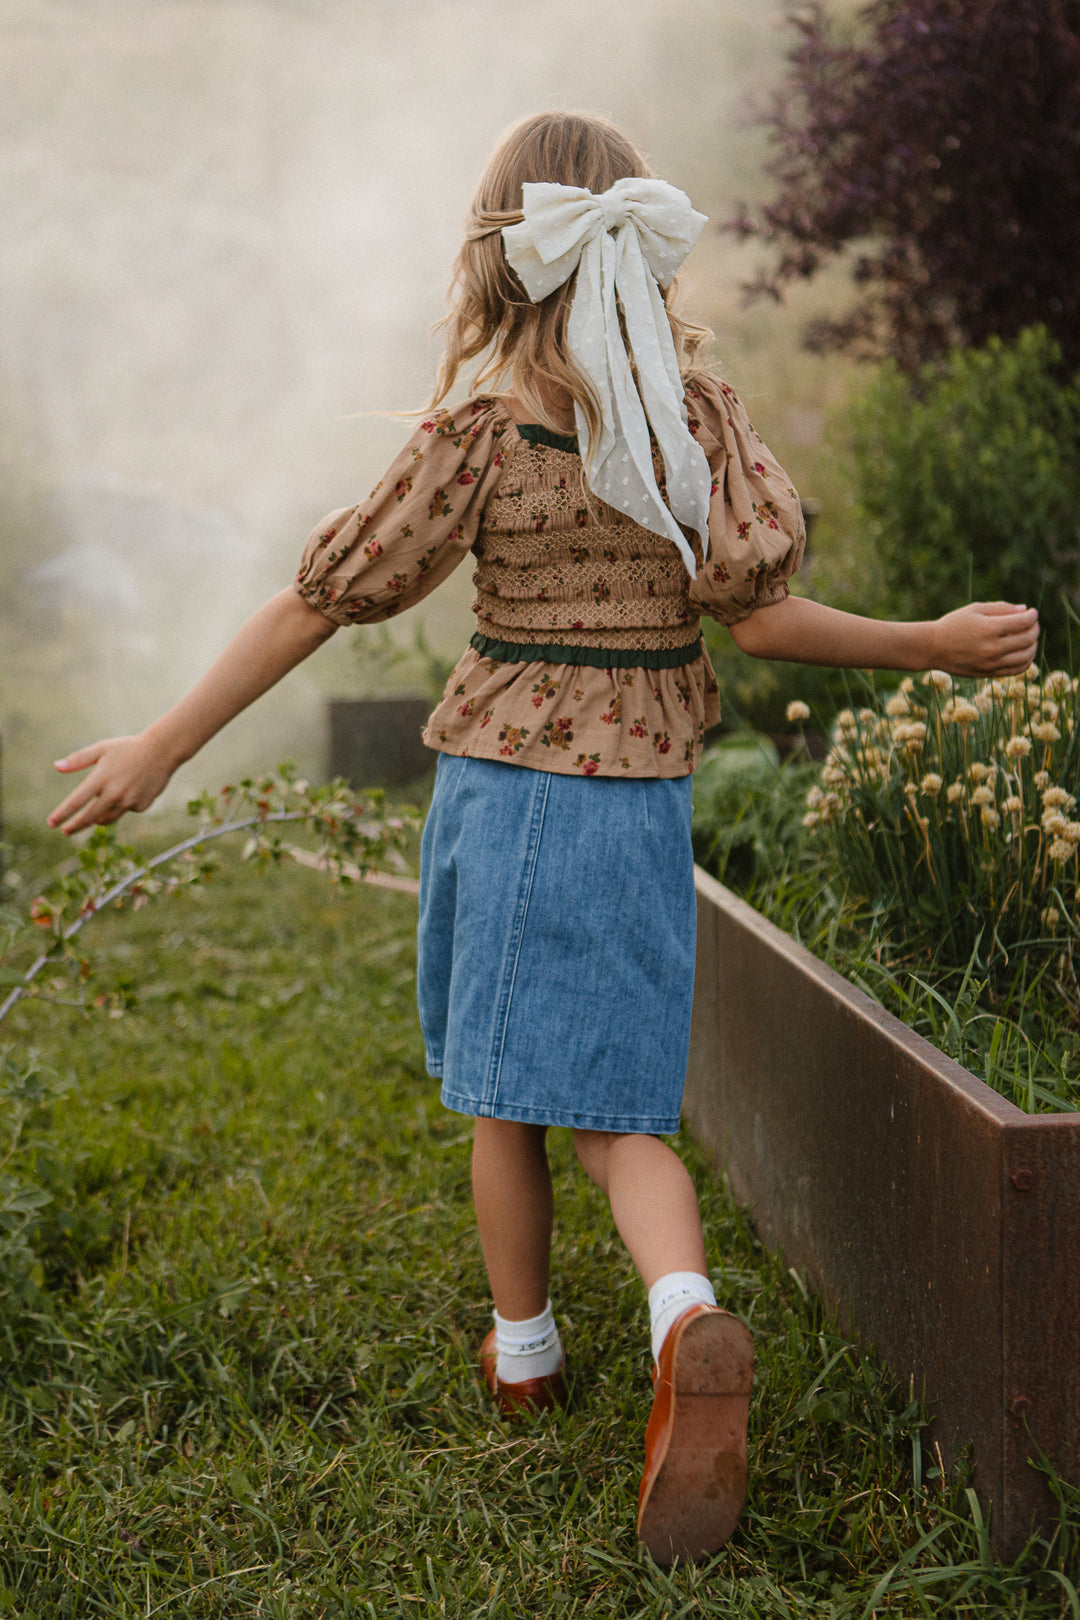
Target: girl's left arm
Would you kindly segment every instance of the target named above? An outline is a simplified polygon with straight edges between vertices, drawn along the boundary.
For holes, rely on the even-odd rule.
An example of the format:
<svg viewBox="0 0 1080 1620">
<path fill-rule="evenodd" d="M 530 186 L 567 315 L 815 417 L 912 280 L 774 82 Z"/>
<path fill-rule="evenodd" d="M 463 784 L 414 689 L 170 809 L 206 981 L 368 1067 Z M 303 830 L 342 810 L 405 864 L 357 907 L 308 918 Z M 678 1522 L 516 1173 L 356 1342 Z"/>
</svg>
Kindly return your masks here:
<svg viewBox="0 0 1080 1620">
<path fill-rule="evenodd" d="M 961 676 L 1007 675 L 1023 672 L 1034 658 L 1039 631 L 1037 610 L 1008 602 L 971 603 L 929 622 L 877 620 L 843 612 L 805 598 L 790 596 L 761 608 L 729 628 L 740 649 L 755 657 L 840 667 L 918 670 L 936 668 Z"/>
</svg>

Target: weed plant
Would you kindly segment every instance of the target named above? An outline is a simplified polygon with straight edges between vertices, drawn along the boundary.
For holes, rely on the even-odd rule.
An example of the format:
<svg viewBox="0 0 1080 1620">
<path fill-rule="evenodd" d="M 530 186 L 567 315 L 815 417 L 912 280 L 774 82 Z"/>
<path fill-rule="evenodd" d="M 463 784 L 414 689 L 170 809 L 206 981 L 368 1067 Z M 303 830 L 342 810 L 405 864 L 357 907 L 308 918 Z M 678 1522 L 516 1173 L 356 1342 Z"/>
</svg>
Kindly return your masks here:
<svg viewBox="0 0 1080 1620">
<path fill-rule="evenodd" d="M 415 900 L 361 885 L 331 891 L 317 875 L 291 866 L 260 876 L 248 866 L 222 871 L 208 887 L 184 887 L 141 912 L 101 917 L 95 957 L 103 1004 L 91 1012 L 24 999 L 6 1026 L 21 1047 L 38 1046 L 43 1064 L 80 1082 L 39 1126 L 51 1138 L 53 1202 L 38 1211 L 43 1293 L 0 1322 L 0 1613 L 13 1619 L 262 1616 L 275 1620 L 553 1616 L 871 1620 L 872 1615 L 1075 1617 L 1080 1499 L 1060 1484 L 1061 1524 L 1009 1566 L 996 1560 L 962 1470 L 943 1475 L 912 1391 L 897 1390 L 752 1233 L 691 1141 L 681 1143 L 699 1186 L 717 1296 L 755 1331 L 758 1365 L 751 1434 L 752 1487 L 744 1521 L 728 1549 L 702 1568 L 661 1572 L 636 1546 L 633 1506 L 650 1392 L 644 1294 L 614 1233 L 604 1200 L 575 1167 L 566 1133 L 552 1132 L 557 1198 L 555 1305 L 573 1357 L 571 1409 L 520 1425 L 499 1420 L 479 1382 L 476 1357 L 489 1309 L 469 1200 L 469 1121 L 442 1110 L 425 1068 L 413 1001 Z M 27 844 L 12 860 L 16 904 L 41 891 Z"/>
</svg>

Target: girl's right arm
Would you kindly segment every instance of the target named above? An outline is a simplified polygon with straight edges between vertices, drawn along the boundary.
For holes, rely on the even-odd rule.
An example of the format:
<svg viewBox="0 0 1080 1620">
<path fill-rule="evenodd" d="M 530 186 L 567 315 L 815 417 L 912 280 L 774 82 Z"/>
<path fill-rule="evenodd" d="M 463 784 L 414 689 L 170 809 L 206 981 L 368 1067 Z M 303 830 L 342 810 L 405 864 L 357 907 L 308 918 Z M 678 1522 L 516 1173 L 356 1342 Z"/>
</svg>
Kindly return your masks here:
<svg viewBox="0 0 1080 1620">
<path fill-rule="evenodd" d="M 47 823 L 68 835 L 92 825 L 112 823 L 129 810 L 145 810 L 161 792 L 178 766 L 195 754 L 221 728 L 329 638 L 338 626 L 309 604 L 290 586 L 268 601 L 241 628 L 202 680 L 172 709 L 139 735 L 107 739 L 82 748 L 55 764 L 62 773 L 91 769 L 89 775 L 51 812 Z"/>
<path fill-rule="evenodd" d="M 807 598 L 787 597 L 780 602 L 761 607 L 730 628 L 739 649 L 756 657 L 830 666 L 916 670 L 934 667 L 961 676 L 1020 674 L 1031 663 L 1037 648 L 1039 625 L 1037 610 L 1005 602 L 967 604 L 932 621 L 910 622 L 873 619 L 837 610 Z"/>
</svg>

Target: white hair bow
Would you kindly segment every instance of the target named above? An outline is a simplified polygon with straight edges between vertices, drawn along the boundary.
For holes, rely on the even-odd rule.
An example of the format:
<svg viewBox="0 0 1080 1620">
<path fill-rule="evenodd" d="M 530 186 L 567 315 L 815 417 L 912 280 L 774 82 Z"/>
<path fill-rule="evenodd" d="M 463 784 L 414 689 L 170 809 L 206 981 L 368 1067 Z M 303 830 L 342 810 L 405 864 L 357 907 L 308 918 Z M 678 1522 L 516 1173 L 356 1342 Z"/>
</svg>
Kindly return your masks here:
<svg viewBox="0 0 1080 1620">
<path fill-rule="evenodd" d="M 506 257 L 533 302 L 538 302 L 579 272 L 567 329 L 570 353 L 592 384 L 601 406 L 600 443 L 590 446 L 584 413 L 575 405 L 579 445 L 592 491 L 605 501 L 676 544 L 692 576 L 697 565 L 680 523 L 697 532 L 707 552 L 711 473 L 704 453 L 688 430 L 682 380 L 662 292 L 707 223 L 682 191 L 658 179 L 626 178 L 601 194 L 553 183 L 526 183 L 523 187 L 523 222 L 502 229 Z M 665 467 L 667 502 L 660 493 L 653 466 L 650 429 L 661 451 Z M 639 381 L 636 388 L 619 322 L 617 299 L 621 302 Z"/>
</svg>

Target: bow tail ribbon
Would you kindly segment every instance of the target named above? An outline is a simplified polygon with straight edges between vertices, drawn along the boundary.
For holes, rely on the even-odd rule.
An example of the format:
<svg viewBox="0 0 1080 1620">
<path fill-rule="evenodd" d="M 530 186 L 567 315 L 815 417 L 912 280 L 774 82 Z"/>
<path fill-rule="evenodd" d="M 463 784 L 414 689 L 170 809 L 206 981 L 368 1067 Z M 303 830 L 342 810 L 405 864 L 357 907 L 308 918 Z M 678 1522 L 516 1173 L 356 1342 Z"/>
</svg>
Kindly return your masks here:
<svg viewBox="0 0 1080 1620">
<path fill-rule="evenodd" d="M 634 230 L 622 228 L 614 239 L 607 232 L 585 244 L 568 332 L 571 351 L 581 358 L 600 396 L 603 421 L 600 443 L 592 450 L 583 413 L 575 407 L 579 439 L 591 489 L 608 504 L 675 543 L 691 575 L 696 572 L 696 559 L 680 524 L 696 529 L 708 549 L 708 500 L 700 497 L 712 482 L 703 451 L 689 435 L 681 405 L 681 380 L 665 307 L 654 278 L 648 272 Z M 668 487 L 666 502 L 656 481 L 650 426 L 662 451 Z M 618 299 L 621 303 L 639 377 L 636 385 L 620 328 Z"/>
</svg>

